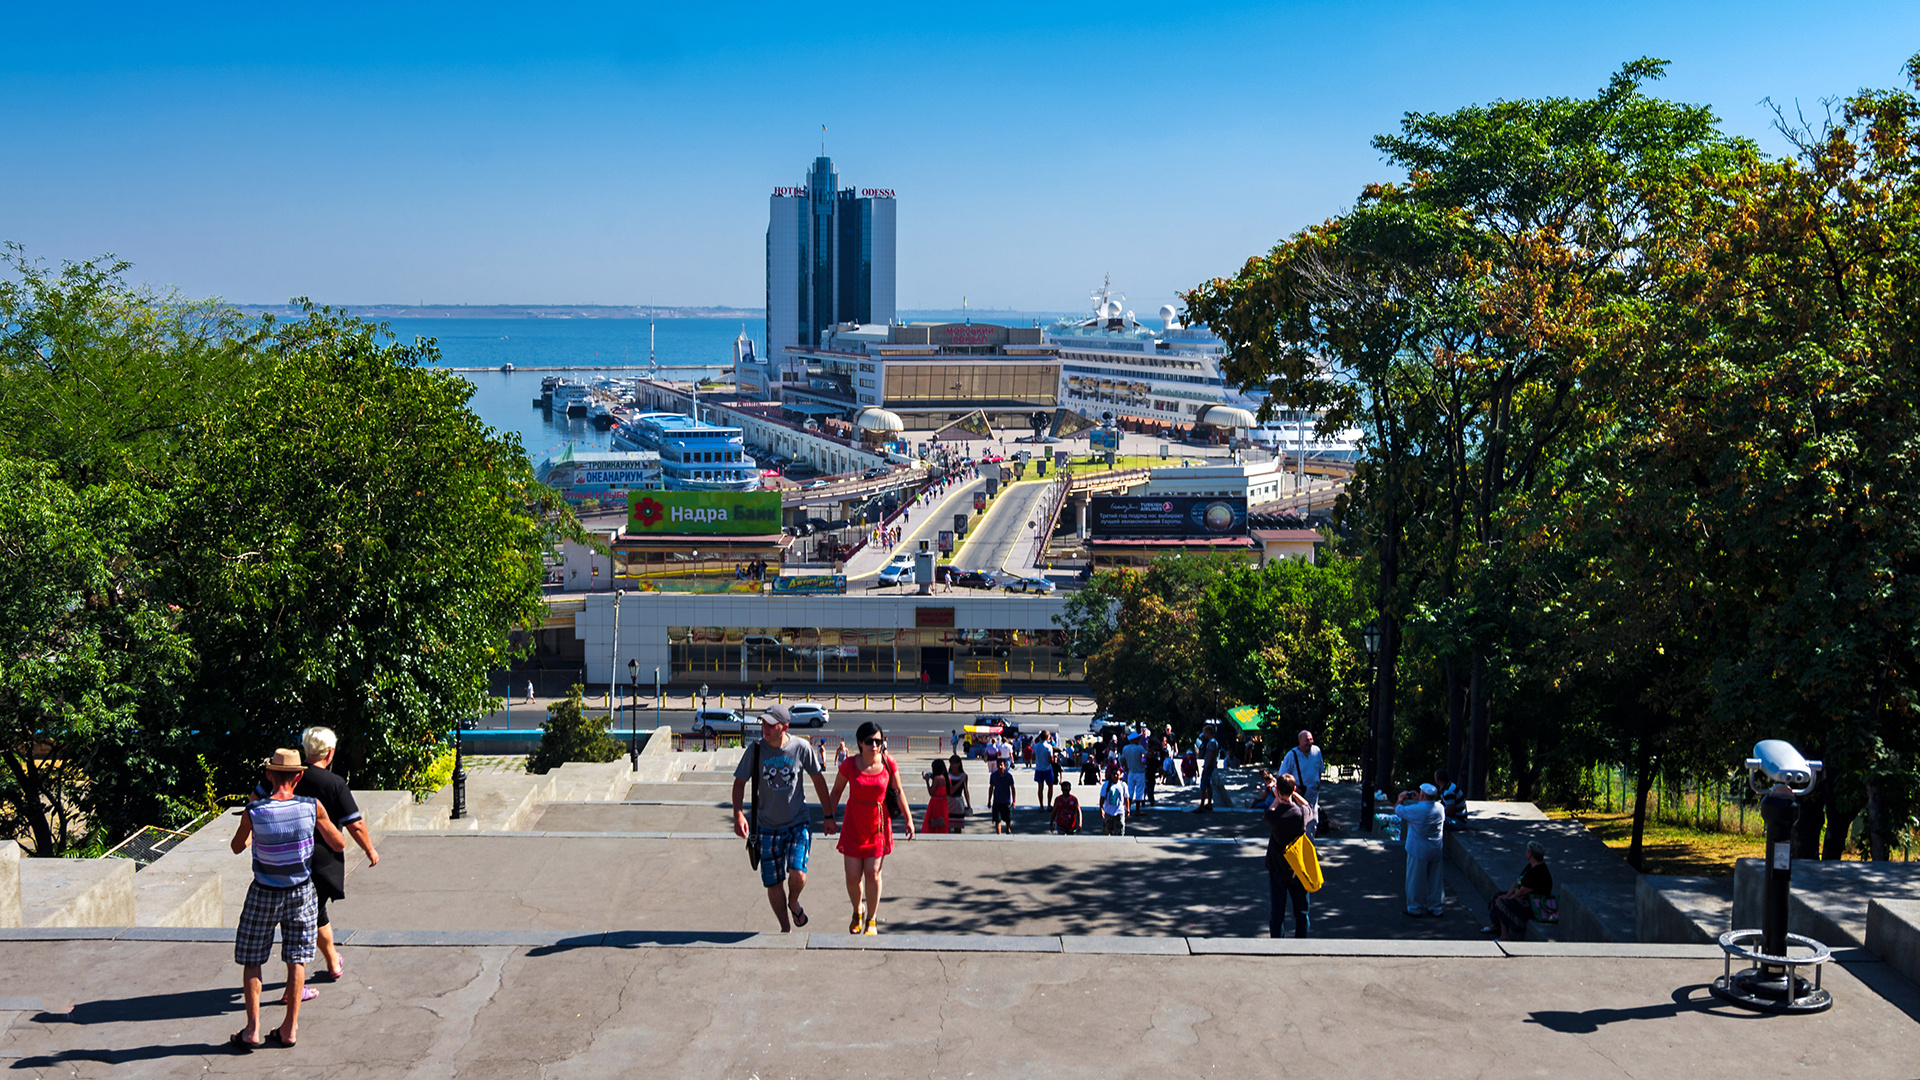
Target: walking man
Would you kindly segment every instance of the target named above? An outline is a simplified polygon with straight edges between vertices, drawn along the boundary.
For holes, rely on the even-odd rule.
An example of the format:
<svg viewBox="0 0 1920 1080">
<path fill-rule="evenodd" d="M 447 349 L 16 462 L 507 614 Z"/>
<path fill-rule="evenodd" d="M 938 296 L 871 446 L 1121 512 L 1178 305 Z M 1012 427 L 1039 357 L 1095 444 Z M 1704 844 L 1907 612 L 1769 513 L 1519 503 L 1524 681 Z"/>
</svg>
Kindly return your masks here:
<svg viewBox="0 0 1920 1080">
<path fill-rule="evenodd" d="M 1324 759 L 1321 750 L 1315 745 L 1311 731 L 1302 729 L 1297 736 L 1297 744 L 1284 755 L 1280 764 L 1280 772 L 1294 776 L 1299 792 L 1307 804 L 1307 819 L 1315 837 L 1322 834 L 1318 808 L 1321 781 L 1324 769 Z"/>
<path fill-rule="evenodd" d="M 1056 751 L 1051 741 L 1051 734 L 1043 732 L 1033 747 L 1033 756 L 1038 806 L 1044 809 L 1053 805 L 1053 791 L 1056 779 L 1056 769 L 1055 765 Z"/>
<path fill-rule="evenodd" d="M 995 833 L 1011 834 L 1011 815 L 1014 799 L 1014 782 L 1008 766 L 1008 758 L 1001 756 L 993 759 L 992 773 L 989 778 L 990 811 Z"/>
<path fill-rule="evenodd" d="M 789 737 L 790 715 L 786 706 L 775 704 L 760 715 L 761 735 L 742 757 L 735 770 L 731 795 L 736 836 L 756 838 L 761 880 L 783 933 L 808 925 L 809 919 L 799 900 L 806 883 L 811 837 L 809 815 L 801 775 L 810 776 L 821 806 L 827 805 L 828 793 L 817 751 L 809 741 Z M 749 780 L 757 780 L 751 826 L 742 804 Z M 823 832 L 830 836 L 837 830 L 834 819 L 823 818 Z"/>
<path fill-rule="evenodd" d="M 1135 733 L 1130 737 L 1121 751 L 1121 758 L 1124 763 L 1127 780 L 1129 801 L 1135 805 L 1141 804 L 1145 797 L 1146 767 L 1146 754 L 1145 737 L 1143 733 Z"/>
<path fill-rule="evenodd" d="M 364 851 L 370 868 L 380 861 L 369 830 L 346 781 L 331 770 L 338 739 L 331 728 L 315 726 L 302 731 L 302 750 L 308 767 L 295 788 L 295 795 L 316 799 L 332 821 Z M 317 896 L 317 948 L 326 968 L 313 977 L 336 983 L 344 974 L 344 965 L 335 944 L 329 913 L 329 902 L 344 899 L 345 850 L 337 851 L 323 844 L 314 848 L 311 869 Z"/>
<path fill-rule="evenodd" d="M 310 865 L 316 835 L 336 852 L 344 850 L 345 840 L 316 799 L 294 794 L 305 768 L 298 750 L 278 749 L 265 765 L 269 794 L 247 804 L 230 847 L 237 855 L 253 842 L 252 879 L 236 931 L 235 962 L 243 967 L 243 991 L 247 1017 L 245 1027 L 230 1037 L 230 1045 L 247 1052 L 268 1042 L 261 1037 L 260 1005 L 262 968 L 271 955 L 275 928 L 279 929 L 287 971 L 284 1022 L 268 1035 L 277 1045 L 291 1047 L 296 1043 L 306 964 L 315 956 L 317 901 Z"/>
<path fill-rule="evenodd" d="M 1401 792 L 1394 812 L 1403 822 L 1406 863 L 1406 911 L 1409 916 L 1441 916 L 1444 912 L 1443 869 L 1443 840 L 1444 812 L 1438 801 L 1439 791 L 1431 784 L 1422 784 L 1418 792 Z"/>
<path fill-rule="evenodd" d="M 1103 835 L 1124 836 L 1129 806 L 1128 789 L 1122 780 L 1119 766 L 1109 766 L 1106 780 L 1100 786 L 1097 803 L 1102 815 Z"/>
<path fill-rule="evenodd" d="M 523 704 L 532 704 L 534 700 L 534 684 L 530 679 L 527 684 Z"/>
<path fill-rule="evenodd" d="M 1208 812 L 1214 810 L 1214 778 L 1220 753 L 1220 745 L 1216 735 L 1218 722 L 1209 720 L 1204 724 L 1199 752 L 1201 761 L 1199 801 L 1195 812 Z"/>
</svg>

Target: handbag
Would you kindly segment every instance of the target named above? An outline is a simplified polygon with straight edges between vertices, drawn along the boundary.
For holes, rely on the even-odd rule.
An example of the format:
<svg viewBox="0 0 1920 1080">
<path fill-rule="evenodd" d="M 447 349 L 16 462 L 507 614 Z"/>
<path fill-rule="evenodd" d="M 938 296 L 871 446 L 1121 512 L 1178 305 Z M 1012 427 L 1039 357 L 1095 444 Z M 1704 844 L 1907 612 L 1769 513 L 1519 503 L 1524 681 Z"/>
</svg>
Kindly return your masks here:
<svg viewBox="0 0 1920 1080">
<path fill-rule="evenodd" d="M 1557 904 L 1557 896 L 1530 894 L 1528 898 L 1531 906 L 1531 914 L 1533 921 L 1548 924 L 1557 924 L 1558 919 Z"/>
<path fill-rule="evenodd" d="M 1285 859 L 1307 893 L 1319 892 L 1324 884 L 1324 879 L 1317 856 L 1317 851 L 1308 836 L 1304 833 L 1285 848 Z"/>
<path fill-rule="evenodd" d="M 757 870 L 760 862 L 758 839 L 759 834 L 758 819 L 760 781 L 759 766 L 761 744 L 757 739 L 753 747 L 751 763 L 752 805 L 746 847 L 750 867 Z"/>
</svg>

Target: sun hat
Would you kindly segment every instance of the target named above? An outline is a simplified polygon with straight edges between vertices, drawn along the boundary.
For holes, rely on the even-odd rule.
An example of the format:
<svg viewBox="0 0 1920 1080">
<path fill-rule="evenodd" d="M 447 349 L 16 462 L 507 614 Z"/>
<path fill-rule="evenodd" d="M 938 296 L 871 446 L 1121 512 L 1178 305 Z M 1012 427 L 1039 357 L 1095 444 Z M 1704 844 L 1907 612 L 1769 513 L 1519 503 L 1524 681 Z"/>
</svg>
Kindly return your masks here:
<svg viewBox="0 0 1920 1080">
<path fill-rule="evenodd" d="M 1438 790 L 1432 783 L 1422 783 L 1419 789 L 1424 795 L 1434 796 L 1439 794 Z"/>
<path fill-rule="evenodd" d="M 305 770 L 306 766 L 298 749 L 275 749 L 275 751 L 265 764 L 267 771 L 300 773 Z"/>
</svg>

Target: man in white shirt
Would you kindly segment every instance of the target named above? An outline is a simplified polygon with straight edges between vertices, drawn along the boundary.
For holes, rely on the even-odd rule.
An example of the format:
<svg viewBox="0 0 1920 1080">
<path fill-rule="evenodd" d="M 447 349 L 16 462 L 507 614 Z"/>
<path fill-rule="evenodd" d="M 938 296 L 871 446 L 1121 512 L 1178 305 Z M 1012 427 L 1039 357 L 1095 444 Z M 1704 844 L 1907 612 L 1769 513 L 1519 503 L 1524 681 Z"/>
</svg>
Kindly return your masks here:
<svg viewBox="0 0 1920 1080">
<path fill-rule="evenodd" d="M 1321 835 L 1318 807 L 1320 787 L 1324 769 L 1324 759 L 1321 750 L 1315 745 L 1312 733 L 1308 730 L 1301 730 L 1297 736 L 1297 745 L 1285 754 L 1280 763 L 1279 772 L 1295 777 L 1298 791 L 1308 804 L 1307 818 L 1315 836 Z"/>
<path fill-rule="evenodd" d="M 1443 835 L 1444 811 L 1438 801 L 1440 791 L 1431 784 L 1422 784 L 1417 792 L 1402 792 L 1393 811 L 1403 822 L 1406 857 L 1406 913 L 1411 917 L 1444 915 Z"/>
</svg>

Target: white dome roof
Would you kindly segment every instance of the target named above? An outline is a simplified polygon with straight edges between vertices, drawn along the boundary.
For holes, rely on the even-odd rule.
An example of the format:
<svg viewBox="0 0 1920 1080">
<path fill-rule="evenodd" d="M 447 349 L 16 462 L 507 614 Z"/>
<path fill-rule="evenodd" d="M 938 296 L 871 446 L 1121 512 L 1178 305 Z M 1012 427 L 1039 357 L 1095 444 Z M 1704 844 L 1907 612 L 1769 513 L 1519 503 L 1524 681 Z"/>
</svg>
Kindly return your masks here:
<svg viewBox="0 0 1920 1080">
<path fill-rule="evenodd" d="M 861 410 L 854 418 L 855 425 L 861 430 L 875 432 L 904 431 L 904 423 L 898 415 L 888 410 L 877 408 L 867 408 Z"/>
</svg>

